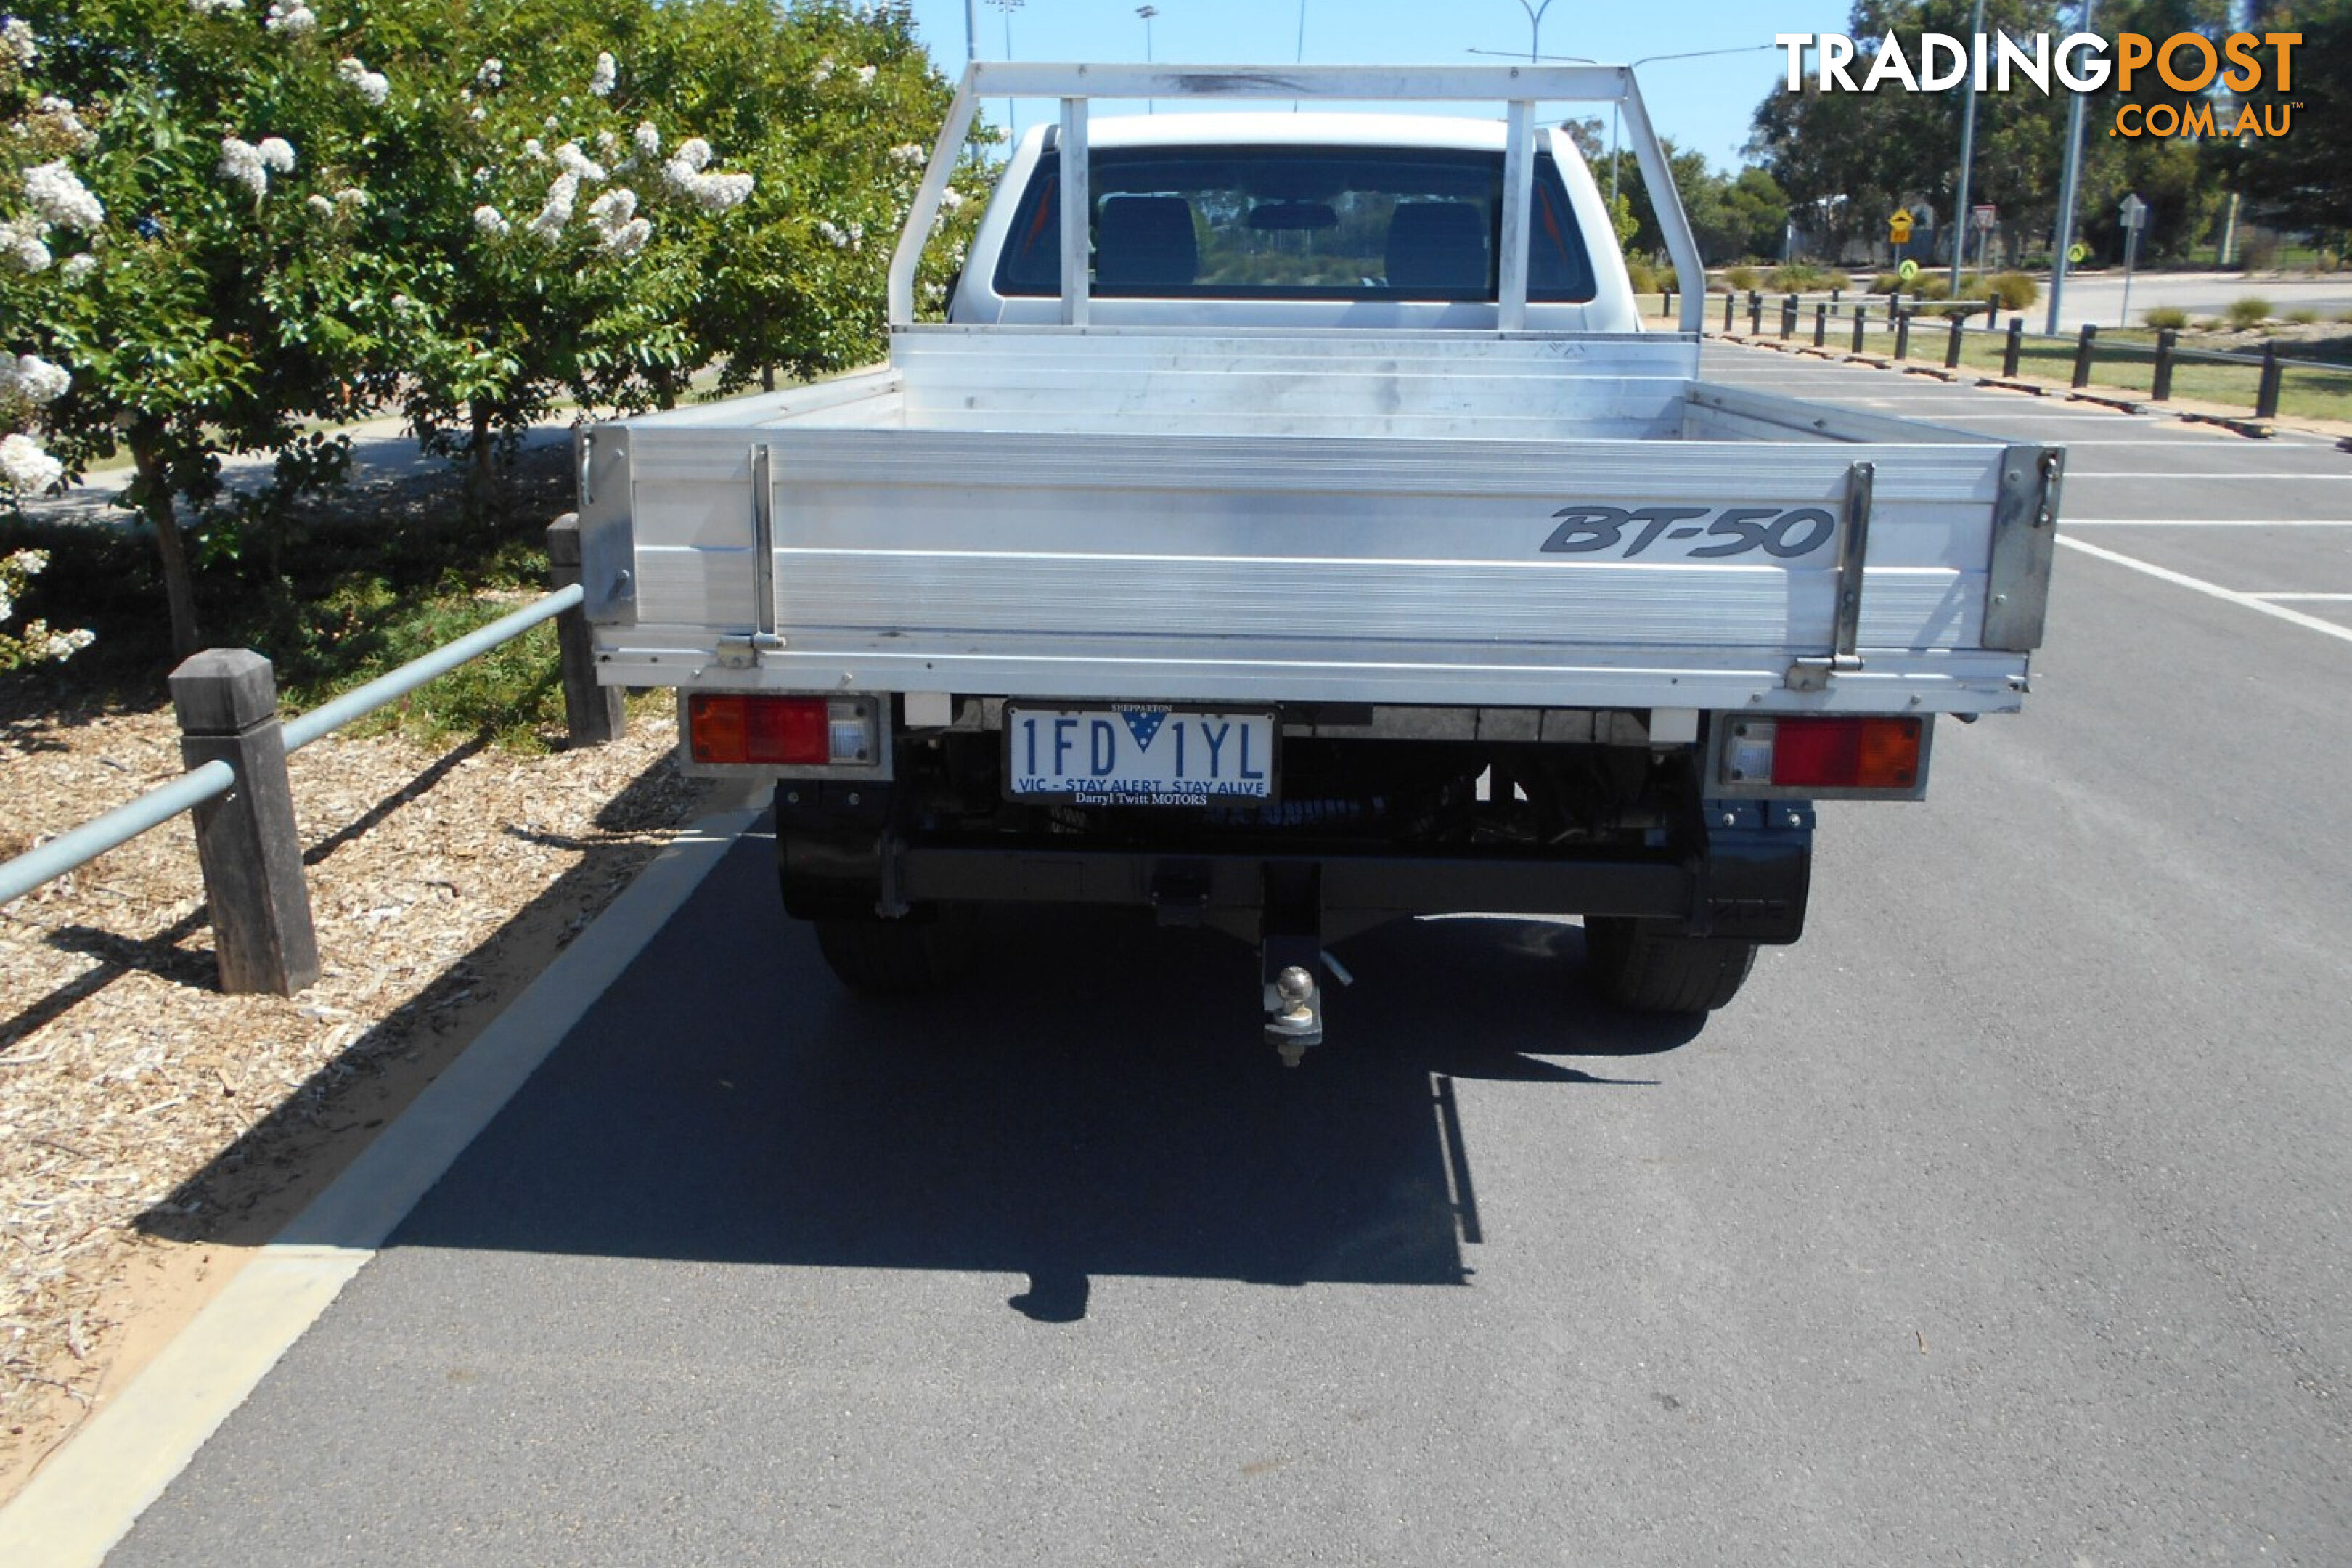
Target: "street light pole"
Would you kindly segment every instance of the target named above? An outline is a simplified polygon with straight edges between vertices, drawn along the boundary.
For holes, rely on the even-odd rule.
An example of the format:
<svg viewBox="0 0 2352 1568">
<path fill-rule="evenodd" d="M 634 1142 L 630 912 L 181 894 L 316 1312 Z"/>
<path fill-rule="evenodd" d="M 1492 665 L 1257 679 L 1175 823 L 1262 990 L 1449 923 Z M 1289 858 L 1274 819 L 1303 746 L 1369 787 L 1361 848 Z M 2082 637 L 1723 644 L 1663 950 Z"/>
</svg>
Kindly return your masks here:
<svg viewBox="0 0 2352 1568">
<path fill-rule="evenodd" d="M 1011 19 L 1013 12 L 1024 5 L 1026 0 L 988 0 L 988 3 L 999 8 L 1003 16 L 1005 58 L 1009 62 L 1013 58 Z M 1008 135 L 1017 134 L 1017 102 L 1009 96 L 1006 101 Z"/>
<path fill-rule="evenodd" d="M 1629 62 L 1629 68 L 1636 69 L 1647 64 L 1699 58 L 1707 58 L 1755 52 L 1778 48 L 1779 45 L 1769 44 L 1724 49 L 1675 53 L 1644 58 Z M 1618 174 L 1619 107 L 1612 102 L 1612 113 L 1610 163 L 1611 180 L 1609 200 L 1612 211 L 1618 194 Z"/>
<path fill-rule="evenodd" d="M 1151 23 L 1159 13 L 1155 5 L 1147 4 L 1137 7 L 1136 14 L 1143 22 L 1146 37 L 1146 63 L 1153 63 L 1152 35 Z M 1147 115 L 1156 113 L 1156 101 L 1147 99 Z"/>
<path fill-rule="evenodd" d="M 1958 299 L 1960 290 L 1960 276 L 1969 216 L 1969 188 L 1973 150 L 1973 136 L 1977 105 L 1976 62 L 1980 57 L 1984 0 L 1974 0 L 1969 44 L 1968 89 L 1965 102 L 1961 157 L 1953 221 L 1955 228 L 1949 286 L 1950 298 Z"/>
<path fill-rule="evenodd" d="M 2071 259 L 2076 206 L 2085 95 L 2076 91 L 2070 101 L 2058 215 L 2052 264 L 2052 283 L 2044 331 L 2054 336 L 2060 331 L 2061 301 Z M 2093 32 L 2096 0 L 2085 0 L 2079 32 Z"/>
<path fill-rule="evenodd" d="M 1528 61 L 1535 64 L 1539 58 L 1539 37 L 1541 19 L 1553 0 L 1542 0 L 1541 5 L 1532 4 L 1530 0 L 1518 0 L 1530 19 L 1531 34 Z"/>
</svg>

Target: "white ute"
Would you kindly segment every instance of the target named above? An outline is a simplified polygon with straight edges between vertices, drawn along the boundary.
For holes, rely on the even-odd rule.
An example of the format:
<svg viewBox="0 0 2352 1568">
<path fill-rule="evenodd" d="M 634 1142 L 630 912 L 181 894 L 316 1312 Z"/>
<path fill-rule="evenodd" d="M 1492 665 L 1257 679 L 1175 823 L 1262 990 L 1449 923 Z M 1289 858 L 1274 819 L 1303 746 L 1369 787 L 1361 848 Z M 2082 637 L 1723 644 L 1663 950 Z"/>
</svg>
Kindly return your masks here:
<svg viewBox="0 0 2352 1568">
<path fill-rule="evenodd" d="M 1617 102 L 1681 278 L 1703 268 L 1627 68 L 1284 68 L 1009 65 L 969 68 L 893 261 L 888 365 L 832 382 L 594 426 L 581 437 L 583 572 L 604 681 L 677 688 L 690 766 L 773 778 L 783 900 L 848 985 L 891 991 L 948 984 L 971 960 L 971 911 L 992 902 L 1125 903 L 1259 946 L 1268 1037 L 1291 1062 L 1323 1037 L 1328 944 L 1396 917 L 1465 910 L 1581 917 L 1596 984 L 1630 1009 L 1702 1012 L 1729 1001 L 1761 943 L 1793 942 L 1803 929 L 1816 800 L 1919 798 L 1935 716 L 2015 710 L 2041 637 L 2063 453 L 1698 380 L 1700 294 L 1685 294 L 1680 332 L 1643 332 L 1600 195 L 1569 138 L 1534 123 L 1538 102 Z M 914 321 L 914 268 L 982 95 L 1059 101 L 1010 157 L 941 324 Z M 1088 118 L 1092 100 L 1286 100 L 1278 111 Z M 1290 112 L 1318 100 L 1501 103 L 1506 119 Z"/>
</svg>

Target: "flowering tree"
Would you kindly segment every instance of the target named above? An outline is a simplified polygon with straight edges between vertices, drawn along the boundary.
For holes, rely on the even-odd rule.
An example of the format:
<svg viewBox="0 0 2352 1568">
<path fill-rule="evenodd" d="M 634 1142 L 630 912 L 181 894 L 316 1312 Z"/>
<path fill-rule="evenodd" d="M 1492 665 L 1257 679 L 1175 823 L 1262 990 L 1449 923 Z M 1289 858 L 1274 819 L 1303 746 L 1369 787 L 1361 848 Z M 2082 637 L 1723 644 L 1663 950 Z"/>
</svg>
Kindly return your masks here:
<svg viewBox="0 0 2352 1568">
<path fill-rule="evenodd" d="M 176 650 L 200 646 L 189 547 L 179 503 L 215 498 L 224 452 L 278 451 L 280 480 L 297 486 L 339 471 L 341 447 L 300 438 L 303 421 L 342 414 L 394 325 L 387 300 L 399 264 L 351 246 L 346 230 L 370 197 L 344 171 L 375 88 L 339 68 L 318 17 L 298 0 L 279 0 L 262 16 L 230 0 L 30 0 L 10 36 L 21 72 L 16 104 L 38 103 L 54 159 L 12 169 L 0 205 L 9 249 L 0 268 L 0 317 L 30 342 L 10 345 L 65 369 L 68 384 L 40 410 L 55 472 L 8 471 L 17 494 L 38 490 L 127 445 L 136 475 L 124 497 L 155 529 Z"/>
<path fill-rule="evenodd" d="M 236 550 L 238 506 L 221 502 L 223 456 L 274 452 L 279 497 L 339 475 L 349 447 L 305 428 L 387 405 L 404 410 L 421 437 L 487 464 L 499 437 L 519 432 L 567 392 L 584 405 L 625 410 L 675 403 L 698 370 L 717 363 L 728 388 L 870 360 L 878 349 L 887 255 L 948 97 L 924 61 L 903 4 L 862 9 L 822 0 L 786 9 L 756 0 L 0 0 L 0 103 L 10 130 L 0 155 L 0 500 L 39 493 L 127 446 L 136 474 L 124 497 L 154 528 L 176 648 L 199 646 L 191 545 Z M 963 237 L 951 232 L 926 265 L 926 300 L 940 300 Z M 942 226 L 965 230 L 977 215 L 956 191 Z"/>
</svg>

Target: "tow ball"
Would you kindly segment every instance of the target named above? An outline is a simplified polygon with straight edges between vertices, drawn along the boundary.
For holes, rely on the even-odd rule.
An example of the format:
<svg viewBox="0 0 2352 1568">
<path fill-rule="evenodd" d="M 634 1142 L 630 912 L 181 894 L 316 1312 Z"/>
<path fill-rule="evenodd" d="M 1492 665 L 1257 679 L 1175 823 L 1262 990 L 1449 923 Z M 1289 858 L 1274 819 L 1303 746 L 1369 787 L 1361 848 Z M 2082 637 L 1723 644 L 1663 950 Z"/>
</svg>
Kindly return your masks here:
<svg viewBox="0 0 2352 1568">
<path fill-rule="evenodd" d="M 1286 1067 L 1299 1067 L 1307 1049 L 1323 1042 L 1320 991 L 1312 974 L 1303 967 L 1292 965 L 1281 969 L 1272 984 L 1273 1005 L 1265 1026 L 1265 1040 L 1276 1047 Z"/>
</svg>

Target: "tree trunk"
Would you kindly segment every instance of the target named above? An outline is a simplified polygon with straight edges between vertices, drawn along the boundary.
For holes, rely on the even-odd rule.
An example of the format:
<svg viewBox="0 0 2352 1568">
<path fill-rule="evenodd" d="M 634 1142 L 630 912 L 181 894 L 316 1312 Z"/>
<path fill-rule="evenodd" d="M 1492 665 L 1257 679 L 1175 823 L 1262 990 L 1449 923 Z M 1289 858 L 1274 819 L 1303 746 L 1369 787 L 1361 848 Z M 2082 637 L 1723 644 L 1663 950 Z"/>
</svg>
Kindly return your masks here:
<svg viewBox="0 0 2352 1568">
<path fill-rule="evenodd" d="M 478 398 L 469 404 L 471 442 L 468 451 L 468 467 L 464 487 L 465 509 L 468 518 L 478 520 L 486 510 L 493 477 L 490 431 L 493 411 L 488 402 Z"/>
<path fill-rule="evenodd" d="M 772 366 L 763 366 L 761 373 L 763 392 L 772 392 L 776 389 L 775 371 Z"/>
<path fill-rule="evenodd" d="M 142 510 L 155 530 L 163 571 L 175 658 L 184 659 L 200 650 L 202 646 L 186 544 L 176 517 L 173 497 L 160 447 L 161 432 L 134 427 L 129 438 L 142 486 Z"/>
</svg>

